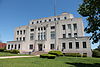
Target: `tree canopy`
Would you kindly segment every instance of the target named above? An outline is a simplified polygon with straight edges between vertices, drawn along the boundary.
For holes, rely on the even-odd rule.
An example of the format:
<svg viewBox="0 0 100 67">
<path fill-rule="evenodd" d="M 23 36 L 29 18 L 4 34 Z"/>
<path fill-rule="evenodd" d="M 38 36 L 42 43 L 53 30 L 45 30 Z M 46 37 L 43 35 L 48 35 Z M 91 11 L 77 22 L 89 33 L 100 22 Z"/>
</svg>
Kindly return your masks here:
<svg viewBox="0 0 100 67">
<path fill-rule="evenodd" d="M 92 35 L 90 39 L 94 40 L 92 42 L 92 43 L 96 43 L 100 41 L 100 0 L 83 0 L 83 2 L 78 9 L 79 14 L 83 16 L 84 18 L 85 16 L 88 23 L 88 26 L 86 26 L 85 31 L 87 33 L 92 33 Z"/>
</svg>

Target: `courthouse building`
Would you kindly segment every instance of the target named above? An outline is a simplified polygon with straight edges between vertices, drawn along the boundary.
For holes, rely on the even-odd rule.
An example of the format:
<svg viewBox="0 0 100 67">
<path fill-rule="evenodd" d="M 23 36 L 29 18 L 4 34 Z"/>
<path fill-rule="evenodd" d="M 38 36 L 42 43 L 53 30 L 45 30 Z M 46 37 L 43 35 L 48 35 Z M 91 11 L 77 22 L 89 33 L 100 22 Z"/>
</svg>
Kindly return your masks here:
<svg viewBox="0 0 100 67">
<path fill-rule="evenodd" d="M 84 35 L 84 29 L 83 22 L 81 18 L 75 18 L 72 14 L 66 13 L 65 12 L 61 14 L 61 15 L 49 17 L 43 18 L 33 20 L 32 19 L 28 25 L 17 27 L 14 32 L 14 41 L 8 41 L 7 44 L 7 50 L 11 50 L 15 49 L 20 50 L 20 53 L 33 52 L 40 51 L 47 52 L 53 50 L 59 50 L 65 53 L 74 53 L 87 54 L 87 56 L 91 56 L 92 54 L 91 49 L 91 45 L 89 39 L 89 37 L 85 36 Z"/>
</svg>

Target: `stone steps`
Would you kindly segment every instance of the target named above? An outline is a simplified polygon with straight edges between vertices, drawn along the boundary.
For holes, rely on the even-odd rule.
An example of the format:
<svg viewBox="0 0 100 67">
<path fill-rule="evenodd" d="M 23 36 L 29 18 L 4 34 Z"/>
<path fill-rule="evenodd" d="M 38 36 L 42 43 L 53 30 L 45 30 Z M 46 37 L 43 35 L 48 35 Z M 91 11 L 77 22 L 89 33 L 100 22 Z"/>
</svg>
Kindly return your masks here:
<svg viewBox="0 0 100 67">
<path fill-rule="evenodd" d="M 44 54 L 48 54 L 48 52 L 38 51 L 30 53 L 33 55 L 39 55 Z"/>
</svg>

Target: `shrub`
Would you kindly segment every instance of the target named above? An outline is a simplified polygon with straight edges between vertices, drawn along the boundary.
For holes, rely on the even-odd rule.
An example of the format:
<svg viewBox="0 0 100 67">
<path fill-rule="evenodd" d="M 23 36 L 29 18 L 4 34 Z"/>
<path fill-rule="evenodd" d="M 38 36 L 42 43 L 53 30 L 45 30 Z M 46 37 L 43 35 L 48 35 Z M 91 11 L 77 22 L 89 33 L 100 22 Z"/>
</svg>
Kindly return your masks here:
<svg viewBox="0 0 100 67">
<path fill-rule="evenodd" d="M 63 53 L 60 51 L 49 51 L 48 54 L 50 54 L 58 56 L 63 56 Z"/>
<path fill-rule="evenodd" d="M 13 51 L 11 50 L 4 50 L 4 52 L 12 53 L 11 52 Z"/>
<path fill-rule="evenodd" d="M 20 53 L 19 50 L 13 50 L 10 52 L 16 54 Z"/>
<path fill-rule="evenodd" d="M 55 59 L 56 56 L 55 55 L 47 54 L 43 54 L 39 56 L 41 57 L 39 58 L 46 58 L 51 59 Z"/>
<path fill-rule="evenodd" d="M 65 56 L 72 57 L 81 57 L 81 54 L 79 53 L 65 53 Z"/>
<path fill-rule="evenodd" d="M 4 48 L 0 48 L 0 52 L 4 52 L 5 49 Z"/>
<path fill-rule="evenodd" d="M 95 57 L 99 57 L 100 59 L 100 51 L 96 50 L 93 50 L 92 52 L 92 56 Z"/>
</svg>

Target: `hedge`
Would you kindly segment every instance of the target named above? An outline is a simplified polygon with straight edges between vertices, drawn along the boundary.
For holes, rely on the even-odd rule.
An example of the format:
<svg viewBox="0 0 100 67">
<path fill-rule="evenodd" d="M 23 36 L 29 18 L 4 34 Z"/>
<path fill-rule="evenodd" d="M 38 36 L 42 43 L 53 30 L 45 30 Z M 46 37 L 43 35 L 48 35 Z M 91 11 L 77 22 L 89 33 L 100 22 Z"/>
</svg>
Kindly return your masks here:
<svg viewBox="0 0 100 67">
<path fill-rule="evenodd" d="M 0 48 L 0 52 L 4 52 L 5 49 L 4 48 Z"/>
<path fill-rule="evenodd" d="M 81 54 L 79 53 L 65 53 L 65 56 L 72 57 L 81 57 Z"/>
<path fill-rule="evenodd" d="M 19 50 L 6 50 L 3 52 L 6 52 L 16 54 L 20 53 Z"/>
<path fill-rule="evenodd" d="M 39 58 L 46 58 L 51 59 L 55 59 L 56 56 L 55 55 L 47 54 L 43 54 L 39 56 L 41 57 Z"/>
<path fill-rule="evenodd" d="M 95 57 L 96 57 L 100 58 L 100 51 L 98 50 L 93 50 L 92 52 L 92 56 Z"/>
<path fill-rule="evenodd" d="M 49 51 L 48 54 L 50 54 L 58 56 L 63 56 L 63 53 L 60 51 Z"/>
</svg>

